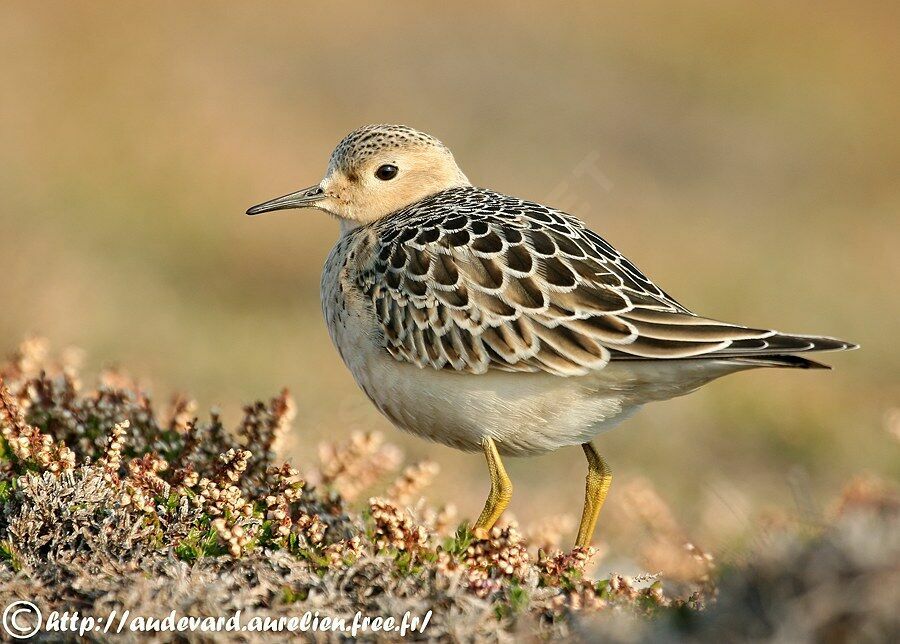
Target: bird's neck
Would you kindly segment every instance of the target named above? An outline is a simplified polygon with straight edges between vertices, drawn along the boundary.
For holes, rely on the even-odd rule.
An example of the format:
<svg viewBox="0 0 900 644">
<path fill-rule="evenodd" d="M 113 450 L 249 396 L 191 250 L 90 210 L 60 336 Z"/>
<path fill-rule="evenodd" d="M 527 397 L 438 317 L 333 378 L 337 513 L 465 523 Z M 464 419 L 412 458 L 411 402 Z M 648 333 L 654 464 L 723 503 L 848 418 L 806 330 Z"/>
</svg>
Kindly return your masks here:
<svg viewBox="0 0 900 644">
<path fill-rule="evenodd" d="M 341 237 L 345 236 L 363 225 L 361 222 L 353 220 L 343 218 L 339 218 L 340 232 Z"/>
</svg>

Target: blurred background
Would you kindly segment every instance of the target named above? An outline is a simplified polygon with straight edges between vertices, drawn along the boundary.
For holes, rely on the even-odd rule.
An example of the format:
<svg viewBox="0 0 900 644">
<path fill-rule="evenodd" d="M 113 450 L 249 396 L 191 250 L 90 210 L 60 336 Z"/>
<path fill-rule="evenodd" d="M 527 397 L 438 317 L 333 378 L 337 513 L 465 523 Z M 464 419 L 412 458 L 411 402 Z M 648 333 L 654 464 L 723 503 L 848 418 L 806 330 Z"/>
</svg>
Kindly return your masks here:
<svg viewBox="0 0 900 644">
<path fill-rule="evenodd" d="M 482 459 L 401 435 L 369 406 L 332 348 L 319 311 L 319 270 L 337 234 L 337 224 L 317 212 L 288 212 L 251 219 L 242 214 L 248 206 L 320 180 L 333 146 L 350 130 L 373 121 L 407 123 L 443 139 L 473 183 L 561 207 L 583 218 L 684 304 L 708 316 L 791 331 L 834 335 L 861 343 L 862 351 L 822 356 L 834 372 L 756 371 L 720 380 L 691 396 L 649 407 L 597 443 L 617 474 L 601 524 L 602 536 L 627 548 L 626 503 L 642 485 L 658 490 L 687 531 L 709 549 L 726 551 L 766 522 L 821 513 L 850 477 L 863 473 L 900 479 L 900 296 L 900 37 L 900 6 L 891 2 L 650 2 L 567 3 L 454 4 L 443 8 L 415 3 L 3 3 L 0 13 L 0 350 L 10 353 L 27 334 L 46 335 L 56 347 L 77 346 L 86 350 L 88 372 L 116 363 L 144 379 L 159 402 L 182 390 L 236 422 L 242 404 L 289 386 L 301 409 L 288 448 L 297 464 L 315 461 L 317 442 L 363 429 L 381 430 L 414 460 L 430 457 L 443 467 L 430 500 L 456 502 L 463 517 L 478 513 L 489 483 Z M 569 449 L 541 458 L 507 463 L 517 489 L 510 509 L 521 521 L 580 512 L 584 466 L 581 450 Z"/>
</svg>

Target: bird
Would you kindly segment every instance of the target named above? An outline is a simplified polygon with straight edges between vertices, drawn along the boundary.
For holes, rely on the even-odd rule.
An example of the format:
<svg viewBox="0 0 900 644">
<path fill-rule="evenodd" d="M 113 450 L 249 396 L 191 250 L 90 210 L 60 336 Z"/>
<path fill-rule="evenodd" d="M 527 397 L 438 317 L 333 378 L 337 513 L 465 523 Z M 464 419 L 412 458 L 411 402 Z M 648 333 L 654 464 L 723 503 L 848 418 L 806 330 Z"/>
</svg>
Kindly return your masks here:
<svg viewBox="0 0 900 644">
<path fill-rule="evenodd" d="M 248 216 L 285 209 L 317 209 L 339 220 L 339 238 L 325 261 L 321 282 L 321 304 L 331 340 L 360 388 L 384 416 L 400 429 L 459 450 L 484 453 L 491 481 L 488 497 L 471 531 L 484 539 L 507 507 L 514 489 L 501 458 L 539 455 L 569 446 L 581 446 L 587 461 L 585 497 L 575 546 L 589 547 L 612 480 L 611 468 L 594 445 L 597 436 L 622 422 L 647 403 L 684 395 L 715 379 L 736 372 L 765 367 L 830 368 L 798 354 L 857 348 L 853 343 L 829 337 L 783 333 L 698 316 L 660 288 L 607 241 L 574 216 L 555 208 L 472 185 L 448 148 L 435 137 L 407 126 L 379 124 L 360 127 L 343 138 L 331 154 L 324 178 L 319 183 L 249 208 Z"/>
</svg>

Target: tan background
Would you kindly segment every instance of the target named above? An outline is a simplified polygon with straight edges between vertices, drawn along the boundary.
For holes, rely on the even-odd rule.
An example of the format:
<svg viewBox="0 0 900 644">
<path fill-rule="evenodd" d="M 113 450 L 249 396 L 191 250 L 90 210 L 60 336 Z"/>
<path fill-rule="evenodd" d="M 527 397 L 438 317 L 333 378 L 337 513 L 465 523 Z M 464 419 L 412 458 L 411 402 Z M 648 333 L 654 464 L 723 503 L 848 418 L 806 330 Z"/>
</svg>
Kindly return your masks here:
<svg viewBox="0 0 900 644">
<path fill-rule="evenodd" d="M 349 130 L 370 122 L 405 122 L 442 138 L 474 183 L 570 209 L 599 231 L 685 304 L 707 315 L 793 331 L 830 334 L 861 342 L 863 351 L 827 357 L 835 372 L 758 372 L 733 376 L 684 399 L 653 406 L 598 442 L 617 472 L 605 535 L 617 539 L 616 489 L 642 475 L 655 484 L 693 535 L 719 549 L 735 541 L 763 518 L 823 507 L 849 477 L 863 470 L 900 478 L 900 458 L 886 418 L 900 399 L 900 296 L 900 124 L 898 8 L 893 2 L 648 2 L 575 5 L 455 3 L 438 8 L 412 3 L 4 3 L 0 11 L 0 351 L 9 351 L 29 332 L 87 349 L 89 369 L 117 362 L 148 379 L 158 400 L 184 389 L 236 419 L 239 404 L 289 386 L 301 407 L 290 449 L 301 464 L 313 460 L 316 442 L 361 428 L 383 429 L 415 459 L 429 454 L 445 468 L 430 498 L 453 499 L 468 516 L 479 508 L 488 480 L 479 459 L 400 435 L 371 409 L 333 352 L 318 311 L 319 270 L 336 234 L 336 224 L 319 213 L 284 213 L 251 220 L 241 214 L 248 205 L 318 181 L 334 144 Z M 583 473 L 581 452 L 574 449 L 508 464 L 517 489 L 511 508 L 521 519 L 579 510 Z"/>
</svg>

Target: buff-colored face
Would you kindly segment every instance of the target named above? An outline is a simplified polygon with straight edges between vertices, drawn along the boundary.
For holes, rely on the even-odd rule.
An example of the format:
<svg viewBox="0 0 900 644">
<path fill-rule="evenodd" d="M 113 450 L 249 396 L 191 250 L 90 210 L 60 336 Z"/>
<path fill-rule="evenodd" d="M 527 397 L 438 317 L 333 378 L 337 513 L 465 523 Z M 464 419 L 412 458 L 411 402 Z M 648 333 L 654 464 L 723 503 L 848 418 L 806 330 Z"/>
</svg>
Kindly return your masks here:
<svg viewBox="0 0 900 644">
<path fill-rule="evenodd" d="M 458 167 L 450 151 L 434 138 L 404 126 L 382 126 L 366 126 L 348 135 L 333 152 L 325 177 L 319 184 L 261 204 L 246 211 L 251 215 L 288 208 L 314 208 L 323 210 L 351 224 L 360 225 L 375 221 L 435 193 L 454 187 L 469 185 L 468 180 Z"/>
</svg>

